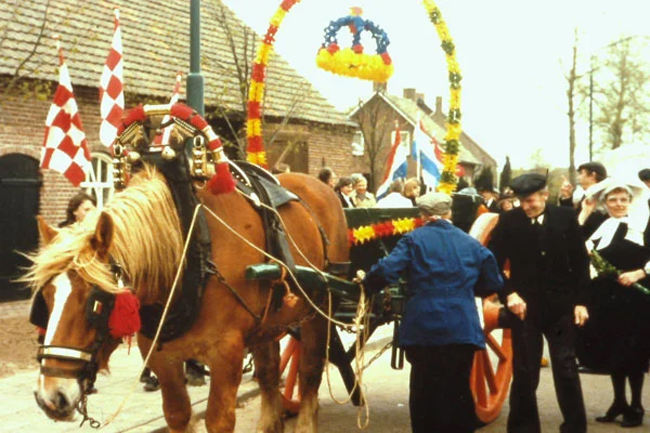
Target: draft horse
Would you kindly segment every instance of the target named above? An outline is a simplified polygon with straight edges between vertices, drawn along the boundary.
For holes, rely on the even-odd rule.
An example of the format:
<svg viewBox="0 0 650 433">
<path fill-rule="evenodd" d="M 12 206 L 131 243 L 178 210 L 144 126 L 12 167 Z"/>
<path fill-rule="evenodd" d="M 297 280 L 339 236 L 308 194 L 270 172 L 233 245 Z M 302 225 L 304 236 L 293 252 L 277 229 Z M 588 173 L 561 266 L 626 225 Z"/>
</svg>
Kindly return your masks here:
<svg viewBox="0 0 650 433">
<path fill-rule="evenodd" d="M 49 317 L 40 362 L 41 368 L 35 393 L 37 403 L 51 419 L 72 420 L 77 406 L 85 399 L 87 379 L 108 366 L 108 359 L 121 340 L 108 335 L 88 320 L 88 311 L 98 294 L 123 293 L 120 280 L 128 280 L 141 305 L 165 304 L 178 266 L 182 263 L 183 239 L 179 217 L 165 179 L 155 167 L 147 166 L 131 179 L 126 189 L 116 195 L 101 212 L 96 212 L 74 227 L 55 230 L 39 218 L 39 227 L 44 245 L 34 258 L 26 277 L 46 306 Z M 212 258 L 227 284 L 234 288 L 242 299 L 238 300 L 219 278 L 209 277 L 198 316 L 188 333 L 155 349 L 148 364 L 160 380 L 165 420 L 172 432 L 189 431 L 191 418 L 191 405 L 184 381 L 183 360 L 194 358 L 206 364 L 210 371 L 210 389 L 205 423 L 209 432 L 230 432 L 234 430 L 237 389 L 242 377 L 242 366 L 246 346 L 253 352 L 262 400 L 258 432 L 283 431 L 281 397 L 279 391 L 279 345 L 275 339 L 290 324 L 300 324 L 303 349 L 299 370 L 302 397 L 296 432 L 317 432 L 318 392 L 324 363 L 327 320 L 316 314 L 297 290 L 298 301 L 293 307 L 268 308 L 271 288 L 268 284 L 245 280 L 245 270 L 248 265 L 265 262 L 265 256 L 245 243 L 215 218 L 207 215 Z M 296 264 L 308 265 L 298 250 L 319 269 L 325 269 L 327 262 L 348 262 L 347 225 L 337 197 L 328 186 L 305 174 L 289 173 L 278 176 L 281 184 L 301 198 L 280 208 L 279 212 L 298 249 L 290 245 Z M 199 200 L 236 232 L 261 249 L 265 248 L 265 235 L 260 216 L 239 192 L 215 195 L 204 189 L 198 191 Z M 144 355 L 153 342 L 139 333 L 138 342 Z M 266 316 L 262 326 L 244 306 L 244 302 L 259 317 Z"/>
</svg>

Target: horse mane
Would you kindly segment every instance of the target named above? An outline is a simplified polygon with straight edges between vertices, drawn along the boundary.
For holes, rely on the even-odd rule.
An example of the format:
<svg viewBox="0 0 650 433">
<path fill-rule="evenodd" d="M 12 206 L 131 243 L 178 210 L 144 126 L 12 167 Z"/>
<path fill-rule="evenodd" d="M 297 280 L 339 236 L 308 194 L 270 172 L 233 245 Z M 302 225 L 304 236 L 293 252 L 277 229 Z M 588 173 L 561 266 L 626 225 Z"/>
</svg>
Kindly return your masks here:
<svg viewBox="0 0 650 433">
<path fill-rule="evenodd" d="M 172 284 L 182 256 L 183 239 L 179 217 L 169 189 L 164 178 L 153 166 L 147 165 L 132 178 L 126 190 L 116 194 L 103 210 L 111 219 L 114 225 L 112 242 L 108 253 L 126 272 L 132 286 L 145 303 L 159 301 Z M 95 211 L 88 214 L 83 222 L 61 229 L 52 242 L 30 257 L 32 264 L 22 279 L 36 289 L 42 287 L 55 275 L 74 269 L 87 282 L 111 293 L 124 290 L 118 287 L 108 265 L 97 258 L 96 253 L 90 246 L 101 212 Z"/>
</svg>

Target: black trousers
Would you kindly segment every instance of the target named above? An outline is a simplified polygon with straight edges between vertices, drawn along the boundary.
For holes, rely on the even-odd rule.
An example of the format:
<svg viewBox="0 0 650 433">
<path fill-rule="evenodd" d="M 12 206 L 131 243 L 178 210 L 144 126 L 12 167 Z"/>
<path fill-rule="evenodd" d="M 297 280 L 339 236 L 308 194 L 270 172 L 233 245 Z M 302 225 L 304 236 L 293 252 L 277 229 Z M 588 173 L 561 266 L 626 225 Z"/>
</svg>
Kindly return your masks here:
<svg viewBox="0 0 650 433">
<path fill-rule="evenodd" d="M 536 397 L 536 391 L 539 383 L 540 363 L 543 352 L 543 336 L 547 338 L 551 360 L 552 372 L 558 403 L 564 419 L 559 432 L 574 433 L 586 432 L 586 416 L 575 352 L 576 330 L 572 313 L 559 316 L 541 317 L 529 308 L 526 318 L 522 321 L 515 317 L 511 317 L 513 353 L 513 380 L 510 392 L 510 411 L 508 419 L 508 432 L 517 433 L 537 433 L 541 431 Z"/>
<path fill-rule="evenodd" d="M 407 360 L 411 363 L 409 404 L 412 430 L 415 433 L 459 433 L 474 432 L 478 424 L 476 416 L 473 397 L 470 389 L 469 382 L 474 353 L 477 348 L 473 345 L 465 344 L 456 345 L 428 346 L 410 346 L 405 348 Z"/>
</svg>

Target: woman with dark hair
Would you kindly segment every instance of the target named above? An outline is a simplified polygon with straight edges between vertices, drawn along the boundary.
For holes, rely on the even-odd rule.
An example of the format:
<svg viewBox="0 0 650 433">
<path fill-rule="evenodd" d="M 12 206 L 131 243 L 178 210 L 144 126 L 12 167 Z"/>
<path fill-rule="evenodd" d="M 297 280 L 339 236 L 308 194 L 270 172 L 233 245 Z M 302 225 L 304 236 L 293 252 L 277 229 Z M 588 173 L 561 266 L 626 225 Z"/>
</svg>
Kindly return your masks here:
<svg viewBox="0 0 650 433">
<path fill-rule="evenodd" d="M 352 199 L 352 195 L 354 191 L 354 184 L 351 177 L 342 176 L 336 185 L 335 190 L 344 209 L 345 208 L 354 208 L 355 206 Z"/>
<path fill-rule="evenodd" d="M 81 221 L 83 220 L 88 212 L 96 207 L 96 201 L 94 197 L 84 192 L 79 192 L 70 199 L 66 211 L 66 219 L 60 223 L 58 227 L 65 227 Z"/>
<path fill-rule="evenodd" d="M 650 288 L 650 279 L 647 274 L 650 270 L 650 248 L 643 245 L 643 228 L 638 227 L 633 217 L 628 214 L 634 190 L 632 185 L 612 179 L 603 181 L 603 189 L 599 196 L 609 216 L 596 230 L 587 241 L 588 250 L 596 252 L 619 271 L 619 276 L 599 275 L 593 282 L 591 291 L 592 319 L 586 328 L 582 345 L 585 353 L 586 366 L 607 371 L 610 375 L 615 399 L 604 415 L 596 418 L 597 422 L 608 423 L 614 422 L 619 415 L 623 416 L 622 427 L 636 427 L 643 423 L 644 411 L 641 400 L 644 378 L 650 358 L 650 297 L 631 287 L 635 282 Z M 583 203 L 581 218 L 595 208 L 596 199 L 586 199 Z M 631 401 L 628 406 L 626 395 L 626 381 L 630 383 Z"/>
</svg>

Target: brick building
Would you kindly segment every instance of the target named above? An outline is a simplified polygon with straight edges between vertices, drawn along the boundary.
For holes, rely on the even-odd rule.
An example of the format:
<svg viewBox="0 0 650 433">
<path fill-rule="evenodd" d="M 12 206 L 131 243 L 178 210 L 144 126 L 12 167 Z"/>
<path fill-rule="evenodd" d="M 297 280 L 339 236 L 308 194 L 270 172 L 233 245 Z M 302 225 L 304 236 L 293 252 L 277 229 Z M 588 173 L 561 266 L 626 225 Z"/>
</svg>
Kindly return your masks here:
<svg viewBox="0 0 650 433">
<path fill-rule="evenodd" d="M 442 111 L 442 98 L 437 96 L 435 110 L 431 109 L 424 100 L 424 95 L 411 88 L 404 89 L 401 97 L 387 93 L 385 85 L 375 83 L 374 94 L 351 112 L 348 116 L 358 123 L 363 137 L 366 154 L 362 160 L 365 171 L 372 173 L 373 183 L 376 188 L 385 170 L 385 161 L 394 139 L 395 123 L 399 125 L 402 143 L 409 148 L 414 136 L 414 131 L 418 126 L 418 120 L 421 120 L 427 135 L 443 144 L 446 132 L 445 115 Z M 463 130 L 460 139 L 459 162 L 460 169 L 457 174 L 463 177 L 471 184 L 474 177 L 485 167 L 490 167 L 495 174 L 497 161 Z M 408 160 L 408 177 L 416 176 L 416 162 L 409 155 Z M 373 159 L 371 155 L 373 151 L 377 155 Z M 371 162 L 375 159 L 376 163 Z"/>
<path fill-rule="evenodd" d="M 38 244 L 35 214 L 41 214 L 50 225 L 63 220 L 67 201 L 77 191 L 60 173 L 38 168 L 44 131 L 44 125 L 58 77 L 56 48 L 50 34 L 60 34 L 78 105 L 93 158 L 96 179 L 88 179 L 81 186 L 90 191 L 99 191 L 99 205 L 112 196 L 112 160 L 99 141 L 99 112 L 98 85 L 113 33 L 112 3 L 99 0 L 27 0 L 2 7 L 0 18 L 5 33 L 0 37 L 0 196 L 0 225 L 0 299 L 28 296 L 23 292 L 16 292 L 9 282 L 24 262 L 15 252 L 32 250 Z M 278 55 L 272 55 L 267 74 L 264 108 L 264 135 L 271 168 L 281 162 L 290 166 L 292 170 L 315 174 L 324 164 L 343 174 L 359 170 L 351 156 L 356 124 L 334 108 L 313 86 Z M 121 5 L 120 16 L 124 53 L 124 78 L 127 109 L 138 103 L 165 103 L 170 97 L 177 71 L 187 69 L 189 62 L 189 3 L 185 0 L 145 0 Z M 202 2 L 202 71 L 205 81 L 206 118 L 227 143 L 245 143 L 245 92 L 240 91 L 249 76 L 259 37 L 219 1 Z"/>
</svg>

